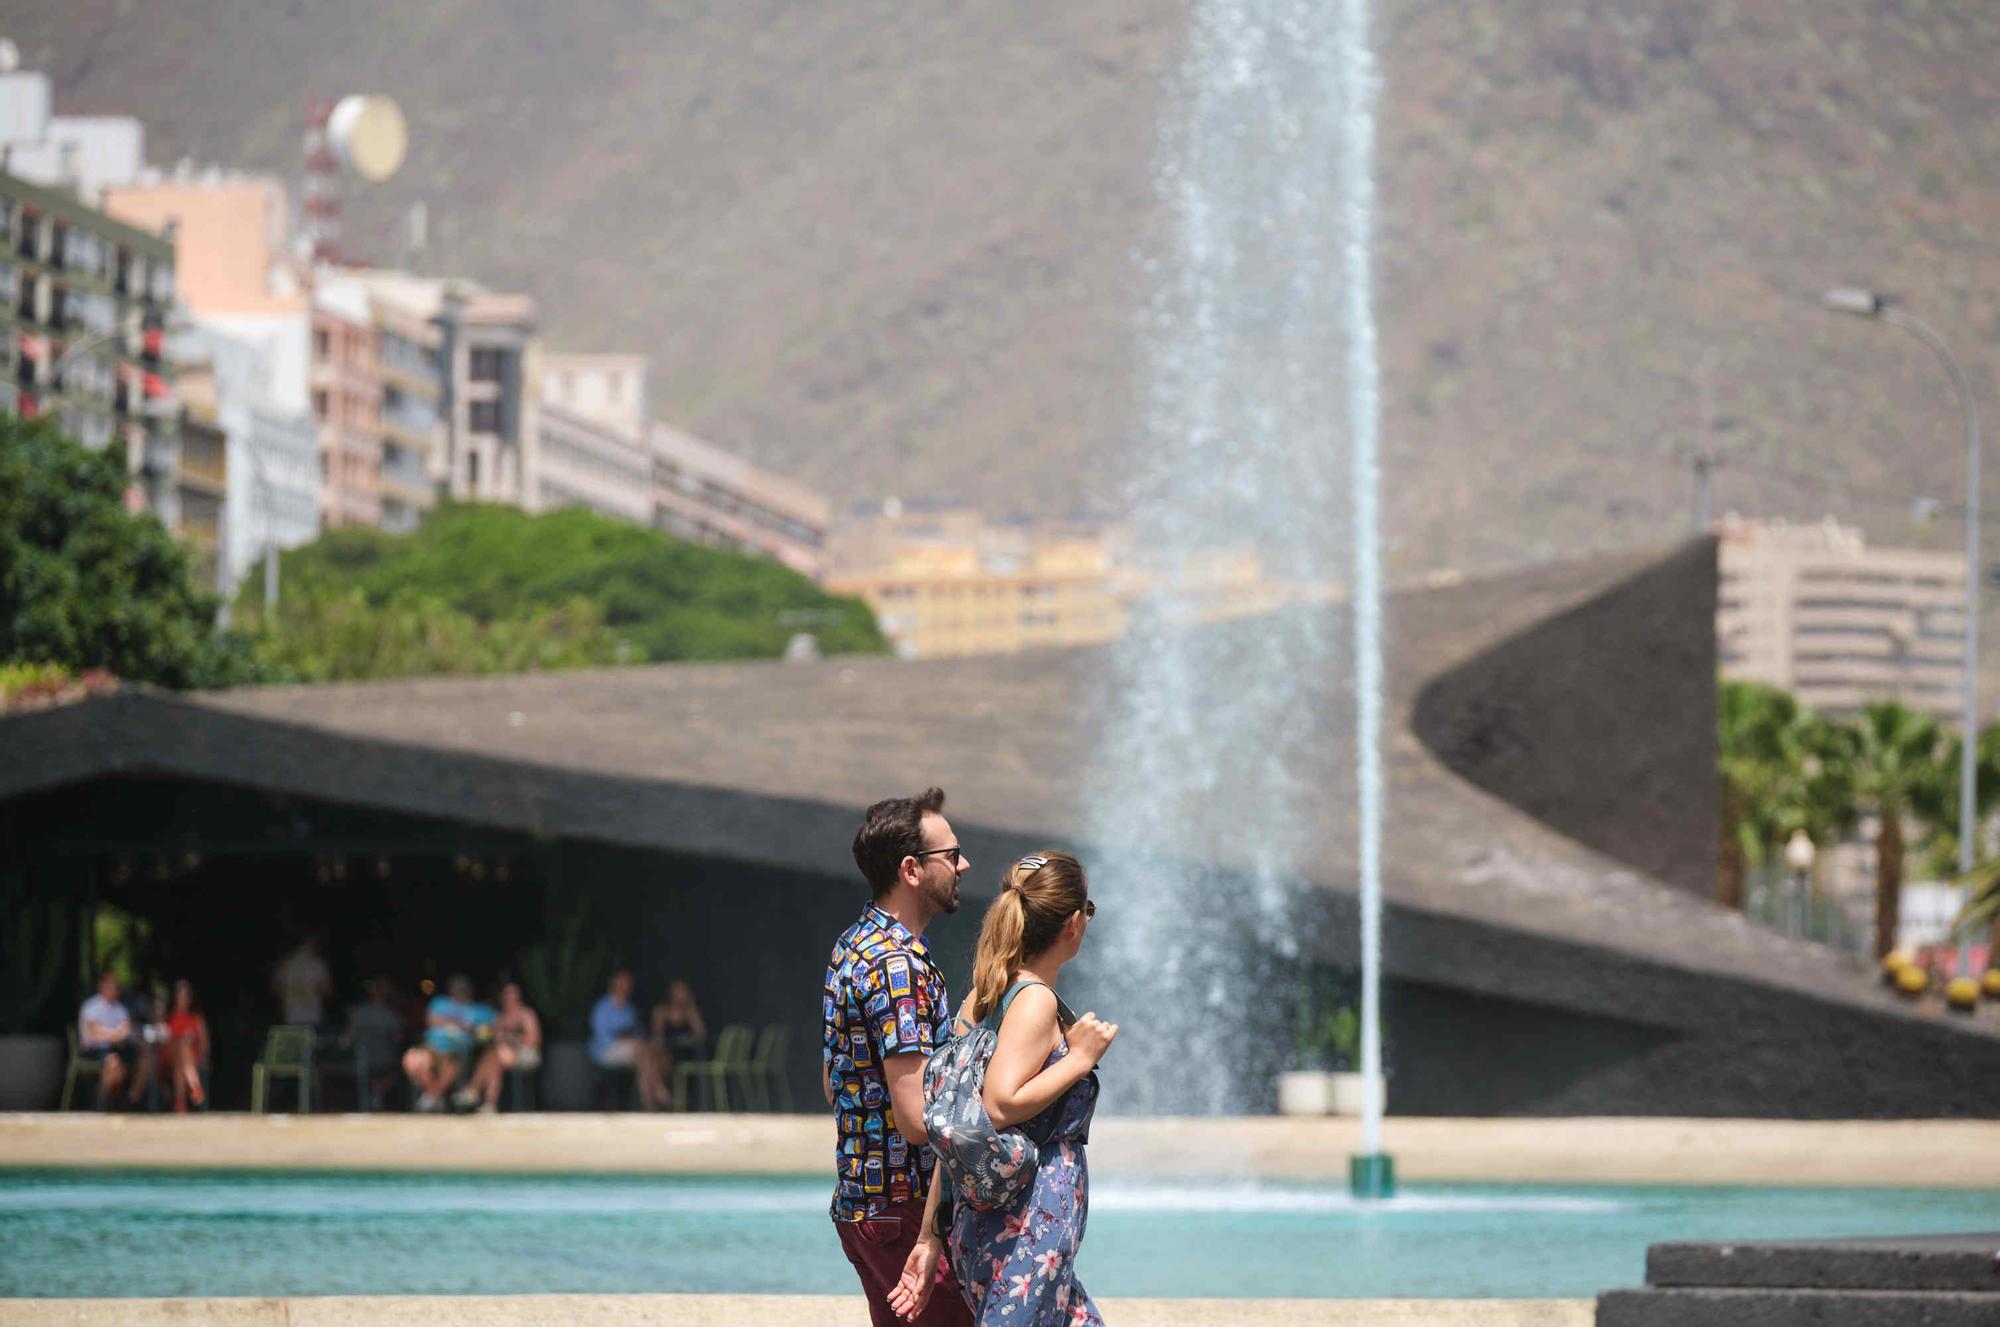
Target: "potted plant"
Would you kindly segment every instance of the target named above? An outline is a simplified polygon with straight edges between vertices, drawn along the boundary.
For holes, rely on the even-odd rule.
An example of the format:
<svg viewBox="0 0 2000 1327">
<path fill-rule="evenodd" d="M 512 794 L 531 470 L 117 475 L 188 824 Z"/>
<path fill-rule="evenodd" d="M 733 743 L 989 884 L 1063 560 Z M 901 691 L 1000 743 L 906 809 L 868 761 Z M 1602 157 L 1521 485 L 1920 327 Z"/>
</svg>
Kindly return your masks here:
<svg viewBox="0 0 2000 1327">
<path fill-rule="evenodd" d="M 1363 1111 L 1364 1091 L 1362 1075 L 1354 1071 L 1360 1039 L 1360 1020 L 1354 1008 L 1333 991 L 1302 983 L 1298 1014 L 1294 1068 L 1278 1075 L 1279 1110 L 1282 1114 L 1303 1116 L 1358 1115 Z"/>
<path fill-rule="evenodd" d="M 587 941 L 587 911 L 580 905 L 555 931 L 553 938 L 526 954 L 520 966 L 524 992 L 540 1013 L 546 1037 L 541 1074 L 541 1101 L 544 1109 L 589 1109 L 592 1104 L 592 1069 L 588 1055 L 588 1018 L 591 1005 L 603 991 L 610 962 L 609 948 L 601 941 Z"/>
<path fill-rule="evenodd" d="M 8 889 L 0 900 L 7 922 L 0 930 L 0 1110 L 44 1110 L 56 1104 L 64 1070 L 64 1041 L 62 1036 L 33 1032 L 47 1014 L 60 979 L 70 931 L 63 908 L 58 904 L 28 900 L 16 889 Z"/>
</svg>

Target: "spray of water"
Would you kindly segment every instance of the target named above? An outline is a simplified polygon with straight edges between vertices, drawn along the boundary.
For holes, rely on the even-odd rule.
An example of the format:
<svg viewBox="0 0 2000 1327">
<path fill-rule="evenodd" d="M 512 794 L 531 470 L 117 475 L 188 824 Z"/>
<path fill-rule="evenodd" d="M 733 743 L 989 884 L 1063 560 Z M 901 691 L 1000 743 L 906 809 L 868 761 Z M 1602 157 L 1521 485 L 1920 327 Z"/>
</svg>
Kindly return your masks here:
<svg viewBox="0 0 2000 1327">
<path fill-rule="evenodd" d="M 1312 606 L 1223 630 L 1192 630 L 1200 596 L 1171 592 L 1200 584 L 1219 550 L 1252 550 L 1270 579 L 1319 588 L 1348 582 L 1368 601 L 1354 662 L 1362 755 L 1364 889 L 1372 889 L 1379 864 L 1379 579 L 1374 542 L 1376 371 L 1369 256 L 1372 89 L 1365 0 L 1194 0 L 1188 45 L 1162 129 L 1155 181 L 1166 223 L 1147 264 L 1154 285 L 1144 333 L 1149 411 L 1131 468 L 1136 545 L 1154 557 L 1168 594 L 1133 625 L 1112 656 L 1086 816 L 1091 841 L 1115 850 L 1093 865 L 1093 892 L 1117 909 L 1104 931 L 1093 996 L 1122 1025 L 1117 1103 L 1140 1111 L 1228 1112 L 1264 1104 L 1295 1046 L 1296 892 L 1326 790 L 1305 775 L 1333 725 L 1309 700 L 1316 682 L 1344 665 L 1339 618 Z M 1363 1054 L 1380 1064 L 1370 993 Z"/>
</svg>

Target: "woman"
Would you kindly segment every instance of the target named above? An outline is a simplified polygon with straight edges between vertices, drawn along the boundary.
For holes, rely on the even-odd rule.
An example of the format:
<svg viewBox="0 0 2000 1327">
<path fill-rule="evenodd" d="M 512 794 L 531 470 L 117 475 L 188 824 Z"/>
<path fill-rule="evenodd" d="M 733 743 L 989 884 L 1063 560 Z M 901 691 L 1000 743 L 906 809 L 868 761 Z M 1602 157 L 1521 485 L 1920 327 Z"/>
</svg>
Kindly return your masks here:
<svg viewBox="0 0 2000 1327">
<path fill-rule="evenodd" d="M 540 1066 L 542 1035 L 537 1013 L 525 1002 L 519 984 L 508 980 L 500 989 L 498 1011 L 494 1024 L 494 1042 L 485 1052 L 467 1087 L 472 1095 L 468 1104 L 476 1103 L 477 1110 L 484 1114 L 495 1113 L 506 1073 L 510 1070 L 532 1071 Z"/>
<path fill-rule="evenodd" d="M 960 1207 L 953 1220 L 950 1247 L 953 1271 L 978 1323 L 995 1327 L 1102 1326 L 1103 1320 L 1075 1275 L 1074 1260 L 1084 1234 L 1087 1214 L 1087 1170 L 1084 1148 L 1098 1092 L 1095 1068 L 1119 1029 L 1089 1013 L 1073 1019 L 1053 988 L 1063 966 L 1077 956 L 1095 911 L 1081 864 L 1066 854 L 1050 852 L 1023 857 L 1010 868 L 984 920 L 974 962 L 972 992 L 960 1014 L 961 1031 L 1002 1009 L 997 1041 L 984 1081 L 982 1103 L 997 1128 L 1019 1127 L 1038 1143 L 1041 1158 L 1033 1181 L 1006 1206 L 983 1212 Z"/>
<path fill-rule="evenodd" d="M 163 1053 L 171 1073 L 175 1113 L 187 1113 L 191 1101 L 195 1108 L 205 1107 L 205 1093 L 200 1075 L 211 1057 L 208 1025 L 187 979 L 174 982 L 171 1009 L 164 1025 L 165 1043 Z"/>
<path fill-rule="evenodd" d="M 670 982 L 666 998 L 654 1006 L 651 1015 L 651 1039 L 665 1066 L 664 1072 L 670 1075 L 674 1064 L 702 1059 L 705 1053 L 706 1025 L 689 985 L 685 980 L 676 978 Z"/>
</svg>

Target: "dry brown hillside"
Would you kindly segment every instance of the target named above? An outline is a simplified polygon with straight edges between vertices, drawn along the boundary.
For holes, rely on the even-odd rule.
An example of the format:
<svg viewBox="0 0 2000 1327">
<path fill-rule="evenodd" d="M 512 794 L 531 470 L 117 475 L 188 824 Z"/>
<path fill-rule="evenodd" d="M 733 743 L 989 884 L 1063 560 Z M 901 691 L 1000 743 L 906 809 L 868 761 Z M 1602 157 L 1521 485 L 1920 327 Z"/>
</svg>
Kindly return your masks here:
<svg viewBox="0 0 2000 1327">
<path fill-rule="evenodd" d="M 393 210 L 422 196 L 438 217 L 433 263 L 533 290 L 560 345 L 646 350 L 658 370 L 658 411 L 853 501 L 895 492 L 1023 509 L 1112 504 L 1143 368 L 1132 334 L 1145 294 L 1134 252 L 1155 234 L 1150 159 L 1186 16 L 1184 0 L 915 4 L 883 0 L 553 5 L 446 0 L 404 5 L 262 0 L 15 0 L 0 28 L 58 80 L 59 110 L 145 115 L 155 158 L 196 157 L 293 172 L 305 96 L 386 90 L 411 112 L 414 155 L 398 181 L 349 213 L 354 247 L 384 257 Z M 2000 6 L 1976 0 L 1386 0 L 1380 21 L 1386 81 L 1382 289 L 1396 570 L 1498 565 L 1670 535 L 1689 519 L 1689 480 L 1673 459 L 1705 430 L 1738 462 L 1719 482 L 1718 504 L 1811 517 L 1833 508 L 1894 539 L 1949 537 L 1911 524 L 1904 497 L 1957 494 L 1956 410 L 1921 347 L 1813 308 L 1820 286 L 1864 278 L 1908 295 L 1968 359 L 2000 433 Z"/>
</svg>

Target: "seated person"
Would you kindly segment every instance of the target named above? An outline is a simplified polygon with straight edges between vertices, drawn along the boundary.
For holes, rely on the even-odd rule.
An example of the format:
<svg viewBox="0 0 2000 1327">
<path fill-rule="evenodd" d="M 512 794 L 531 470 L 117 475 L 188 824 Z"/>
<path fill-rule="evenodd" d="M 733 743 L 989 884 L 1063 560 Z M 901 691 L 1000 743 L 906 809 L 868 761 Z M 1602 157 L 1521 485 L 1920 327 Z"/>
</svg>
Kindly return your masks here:
<svg viewBox="0 0 2000 1327">
<path fill-rule="evenodd" d="M 493 1024 L 494 1036 L 492 1043 L 483 1054 L 465 1091 L 470 1096 L 460 1104 L 475 1106 L 480 1113 L 495 1113 L 506 1072 L 515 1069 L 531 1071 L 539 1066 L 542 1035 L 538 1017 L 525 1001 L 518 983 L 509 980 L 501 987 L 498 1012 Z"/>
<path fill-rule="evenodd" d="M 130 1080 L 127 1103 L 134 1105 L 150 1080 L 151 1062 L 137 1038 L 135 1024 L 120 998 L 119 981 L 109 970 L 100 976 L 96 993 L 82 1004 L 78 1019 L 80 1051 L 84 1058 L 100 1062 L 100 1103 L 111 1105 L 121 1085 Z"/>
<path fill-rule="evenodd" d="M 357 1087 L 357 1092 L 366 1092 L 371 1107 L 380 1108 L 382 1093 L 397 1073 L 398 1058 L 404 1035 L 402 1020 L 394 1007 L 393 993 L 388 977 L 378 975 L 362 982 L 366 1000 L 349 1008 L 344 1039 L 355 1054 L 358 1077 L 365 1075 L 367 1084 Z"/>
<path fill-rule="evenodd" d="M 705 1022 L 686 980 L 676 978 L 670 982 L 666 998 L 655 1005 L 651 1014 L 651 1040 L 663 1058 L 663 1072 L 670 1072 L 674 1062 L 699 1060 L 705 1056 L 706 1029 Z"/>
<path fill-rule="evenodd" d="M 632 1002 L 633 979 L 629 969 L 620 968 L 612 975 L 607 993 L 594 1004 L 590 1017 L 590 1053 L 593 1060 L 602 1068 L 633 1068 L 643 1108 L 647 1110 L 664 1109 L 670 1099 L 658 1050 L 641 1035 L 640 1021 Z"/>
<path fill-rule="evenodd" d="M 182 978 L 174 983 L 171 1008 L 163 1025 L 164 1035 L 162 1050 L 172 1082 L 175 1114 L 187 1113 L 190 1103 L 198 1109 L 206 1105 L 202 1073 L 210 1064 L 211 1046 L 208 1025 L 189 981 Z"/>
<path fill-rule="evenodd" d="M 462 974 L 454 974 L 447 982 L 446 991 L 437 995 L 427 1008 L 424 1041 L 409 1050 L 403 1060 L 405 1072 L 420 1094 L 416 1108 L 424 1113 L 443 1109 L 445 1095 L 459 1076 L 473 1044 L 476 1015 L 471 981 Z"/>
</svg>

